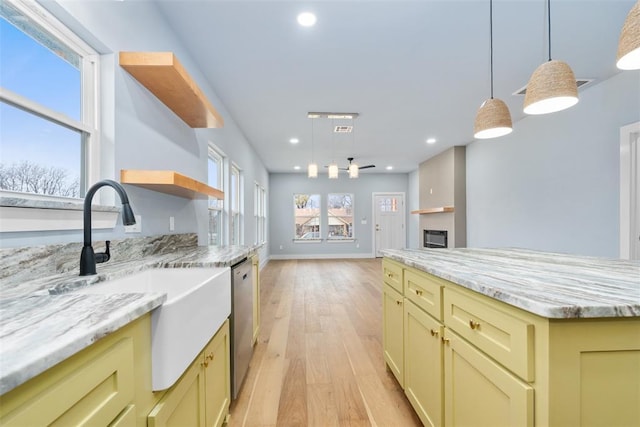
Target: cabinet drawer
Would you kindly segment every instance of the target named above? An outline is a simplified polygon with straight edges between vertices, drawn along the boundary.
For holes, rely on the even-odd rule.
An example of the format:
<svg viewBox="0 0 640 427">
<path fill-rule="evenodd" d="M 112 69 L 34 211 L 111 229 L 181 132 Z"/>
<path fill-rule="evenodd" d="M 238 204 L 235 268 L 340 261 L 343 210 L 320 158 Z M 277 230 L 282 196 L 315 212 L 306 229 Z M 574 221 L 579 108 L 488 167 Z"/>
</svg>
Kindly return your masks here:
<svg viewBox="0 0 640 427">
<path fill-rule="evenodd" d="M 384 258 L 382 264 L 383 274 L 383 278 L 384 282 L 388 284 L 402 294 L 403 292 L 403 264 Z"/>
<path fill-rule="evenodd" d="M 447 288 L 444 292 L 444 319 L 445 325 L 451 328 L 487 354 L 525 380 L 530 382 L 534 380 L 534 328 L 533 324 L 510 314 L 497 307 L 495 303 L 489 304 L 451 289 Z"/>
<path fill-rule="evenodd" d="M 437 319 L 442 321 L 442 289 L 444 284 L 442 280 L 434 277 L 426 273 L 410 270 L 405 270 L 404 275 L 404 295 L 422 309 Z"/>
</svg>

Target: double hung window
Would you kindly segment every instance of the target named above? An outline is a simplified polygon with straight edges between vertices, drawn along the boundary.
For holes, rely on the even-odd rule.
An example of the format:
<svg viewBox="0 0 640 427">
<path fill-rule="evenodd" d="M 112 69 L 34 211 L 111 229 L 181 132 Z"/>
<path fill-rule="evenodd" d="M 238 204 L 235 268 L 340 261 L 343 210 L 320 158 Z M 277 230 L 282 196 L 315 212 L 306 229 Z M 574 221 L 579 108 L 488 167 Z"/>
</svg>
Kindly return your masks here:
<svg viewBox="0 0 640 427">
<path fill-rule="evenodd" d="M 321 215 L 321 196 L 318 194 L 295 194 L 294 198 L 295 240 L 300 241 L 312 241 L 321 239 L 321 229 L 320 225 Z"/>
<path fill-rule="evenodd" d="M 0 51 L 0 152 L 0 190 L 64 197 L 83 197 L 89 182 L 99 179 L 99 149 L 97 125 L 98 109 L 97 84 L 98 54 L 43 9 L 36 2 L 21 0 L 3 0 L 0 4 L 0 37 L 2 44 Z"/>
<path fill-rule="evenodd" d="M 224 200 L 209 198 L 208 209 L 209 207 L 209 245 L 221 246 L 224 240 L 223 231 L 224 229 L 223 224 L 224 220 L 223 209 Z M 208 151 L 208 184 L 213 187 L 219 189 L 224 189 L 224 184 L 223 178 L 224 176 L 224 158 L 214 147 L 210 145 Z"/>
<path fill-rule="evenodd" d="M 234 164 L 231 165 L 230 193 L 230 245 L 242 245 L 242 225 L 243 221 L 242 214 L 242 201 L 241 196 L 243 193 L 240 169 Z"/>
<path fill-rule="evenodd" d="M 266 191 L 260 184 L 256 182 L 254 188 L 254 212 L 256 236 L 255 243 L 258 244 L 262 244 L 266 242 Z"/>
<path fill-rule="evenodd" d="M 354 231 L 353 222 L 354 217 L 353 206 L 353 194 L 339 193 L 328 194 L 327 209 L 328 231 L 327 240 L 353 240 L 354 236 L 353 231 Z"/>
</svg>

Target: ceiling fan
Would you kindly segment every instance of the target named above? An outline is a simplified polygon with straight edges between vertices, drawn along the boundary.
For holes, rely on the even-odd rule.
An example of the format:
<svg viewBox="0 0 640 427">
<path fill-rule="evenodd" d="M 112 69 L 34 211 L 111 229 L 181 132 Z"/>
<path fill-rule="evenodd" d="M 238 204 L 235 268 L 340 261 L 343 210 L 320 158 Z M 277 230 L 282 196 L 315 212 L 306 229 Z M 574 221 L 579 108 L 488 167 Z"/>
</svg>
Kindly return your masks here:
<svg viewBox="0 0 640 427">
<path fill-rule="evenodd" d="M 349 167 L 352 163 L 354 159 L 354 157 L 348 157 L 347 160 L 349 161 L 349 165 L 348 166 L 343 168 L 341 167 L 337 168 L 340 170 L 348 171 L 349 169 Z M 358 167 L 359 170 L 377 167 L 373 164 L 369 164 L 371 165 L 359 166 Z M 327 168 L 330 167 L 326 165 L 323 167 Z"/>
</svg>

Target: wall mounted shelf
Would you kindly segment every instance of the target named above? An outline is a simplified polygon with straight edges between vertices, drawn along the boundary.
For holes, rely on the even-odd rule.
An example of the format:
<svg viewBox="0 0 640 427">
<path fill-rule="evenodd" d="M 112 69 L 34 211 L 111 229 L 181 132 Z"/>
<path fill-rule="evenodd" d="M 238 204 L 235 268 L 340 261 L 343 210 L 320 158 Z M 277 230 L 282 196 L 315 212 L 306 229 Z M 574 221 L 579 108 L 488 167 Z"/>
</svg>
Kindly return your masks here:
<svg viewBox="0 0 640 427">
<path fill-rule="evenodd" d="M 452 206 L 442 206 L 444 207 L 439 207 L 424 209 L 422 209 L 411 211 L 411 214 L 430 214 L 437 213 L 450 212 L 454 212 L 454 207 Z"/>
<path fill-rule="evenodd" d="M 193 199 L 205 198 L 208 196 L 220 199 L 224 199 L 224 192 L 191 178 L 174 171 L 166 170 L 121 170 L 120 183 L 134 185 L 147 189 L 186 198 Z"/>
<path fill-rule="evenodd" d="M 151 92 L 192 128 L 221 128 L 225 124 L 222 117 L 211 104 L 198 86 L 172 52 L 119 52 L 119 63 L 123 68 Z"/>
</svg>

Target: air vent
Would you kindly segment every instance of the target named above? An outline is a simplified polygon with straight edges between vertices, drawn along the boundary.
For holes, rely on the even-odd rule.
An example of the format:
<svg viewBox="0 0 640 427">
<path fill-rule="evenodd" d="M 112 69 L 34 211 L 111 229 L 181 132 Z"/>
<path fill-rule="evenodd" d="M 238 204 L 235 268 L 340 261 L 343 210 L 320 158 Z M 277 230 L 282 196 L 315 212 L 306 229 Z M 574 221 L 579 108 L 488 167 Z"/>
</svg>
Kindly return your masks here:
<svg viewBox="0 0 640 427">
<path fill-rule="evenodd" d="M 594 79 L 578 79 L 576 80 L 577 88 L 579 89 L 584 86 L 585 86 L 594 81 Z M 524 96 L 526 93 L 526 85 L 524 86 L 513 93 L 511 94 L 514 95 L 520 95 Z"/>
<path fill-rule="evenodd" d="M 334 131 L 336 133 L 351 133 L 353 128 L 353 126 L 335 126 Z"/>
</svg>

